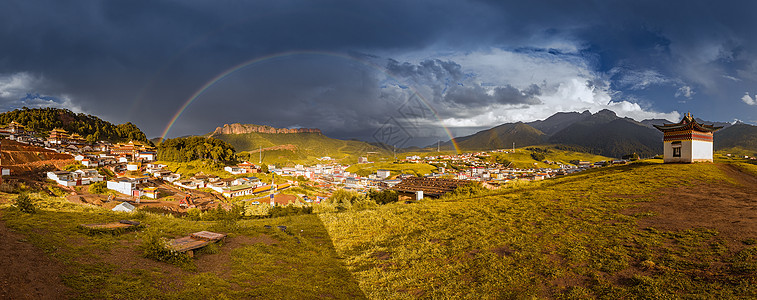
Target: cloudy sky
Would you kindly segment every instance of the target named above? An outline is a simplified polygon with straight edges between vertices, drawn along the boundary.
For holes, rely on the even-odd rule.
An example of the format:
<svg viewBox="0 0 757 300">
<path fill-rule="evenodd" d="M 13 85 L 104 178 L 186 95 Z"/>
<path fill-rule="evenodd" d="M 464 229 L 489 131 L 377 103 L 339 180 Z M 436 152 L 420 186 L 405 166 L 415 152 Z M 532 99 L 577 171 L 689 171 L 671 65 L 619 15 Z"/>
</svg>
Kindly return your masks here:
<svg viewBox="0 0 757 300">
<path fill-rule="evenodd" d="M 422 1 L 188 1 L 4 1 L 0 2 L 0 110 L 52 106 L 92 114 L 115 123 L 134 122 L 150 137 L 204 134 L 223 124 L 237 122 L 286 127 L 318 127 L 331 137 L 388 142 L 387 133 L 402 132 L 404 145 L 425 145 L 448 139 L 444 127 L 457 136 L 505 123 L 543 119 L 556 112 L 610 109 L 620 115 L 636 119 L 661 118 L 675 121 L 686 111 L 706 120 L 757 122 L 757 1 Z"/>
</svg>

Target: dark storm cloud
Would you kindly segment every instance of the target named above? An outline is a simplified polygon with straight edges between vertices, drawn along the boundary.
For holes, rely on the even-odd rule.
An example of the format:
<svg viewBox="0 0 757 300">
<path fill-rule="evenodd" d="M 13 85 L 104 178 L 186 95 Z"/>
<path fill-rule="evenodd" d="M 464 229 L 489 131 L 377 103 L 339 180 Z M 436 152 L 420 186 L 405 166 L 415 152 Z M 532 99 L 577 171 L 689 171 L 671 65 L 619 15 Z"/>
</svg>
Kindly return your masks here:
<svg viewBox="0 0 757 300">
<path fill-rule="evenodd" d="M 280 52 L 305 50 L 339 53 L 384 66 L 387 72 L 426 92 L 441 116 L 467 116 L 479 113 L 490 105 L 535 105 L 544 91 L 538 81 L 530 89 L 501 82 L 491 87 L 471 80 L 479 74 L 467 74 L 464 62 L 433 58 L 439 53 L 468 53 L 490 48 L 543 51 L 564 57 L 569 56 L 596 73 L 597 86 L 608 85 L 598 79 L 607 79 L 612 87 L 635 97 L 672 97 L 676 94 L 725 102 L 730 98 L 739 103 L 745 92 L 757 93 L 757 42 L 754 38 L 757 19 L 753 17 L 757 1 L 603 1 L 468 1 L 90 1 L 11 1 L 0 2 L 0 101 L 9 108 L 22 102 L 79 109 L 118 123 L 132 121 L 152 136 L 159 135 L 178 108 L 213 77 L 243 62 Z M 229 121 L 287 126 L 324 127 L 349 137 L 351 131 L 361 135 L 381 125 L 409 96 L 407 91 L 382 87 L 387 84 L 378 71 L 344 60 L 309 59 L 286 61 L 260 67 L 268 73 L 238 75 L 207 95 L 217 95 L 217 106 L 203 106 L 201 99 L 187 110 L 188 119 L 180 118 L 176 124 L 176 135 L 202 133 Z M 662 110 L 676 109 L 673 101 L 652 101 Z M 409 52 L 427 54 L 414 62 L 402 57 Z M 26 75 L 28 80 L 9 82 Z"/>
<path fill-rule="evenodd" d="M 534 97 L 540 95 L 540 89 L 537 85 L 532 85 L 522 91 L 510 85 L 499 86 L 491 89 L 484 88 L 480 85 L 466 86 L 457 85 L 450 88 L 446 93 L 443 100 L 453 107 L 475 109 L 483 109 L 497 104 L 504 105 L 529 104 L 540 104 L 539 99 Z"/>
<path fill-rule="evenodd" d="M 457 82 L 461 80 L 464 75 L 462 71 L 462 66 L 452 61 L 444 61 L 437 59 L 427 59 L 416 65 L 408 62 L 401 63 L 393 59 L 389 59 L 386 67 L 388 72 L 392 73 L 393 75 L 412 78 L 414 81 L 433 82 L 442 82 L 453 81 Z"/>
</svg>

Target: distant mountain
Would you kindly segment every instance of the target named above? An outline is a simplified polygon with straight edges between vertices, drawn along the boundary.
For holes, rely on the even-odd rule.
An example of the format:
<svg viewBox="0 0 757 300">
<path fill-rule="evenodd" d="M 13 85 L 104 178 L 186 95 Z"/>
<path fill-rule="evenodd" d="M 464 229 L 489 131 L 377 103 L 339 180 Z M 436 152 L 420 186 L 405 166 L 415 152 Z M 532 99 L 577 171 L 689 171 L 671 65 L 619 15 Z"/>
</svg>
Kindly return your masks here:
<svg viewBox="0 0 757 300">
<path fill-rule="evenodd" d="M 131 140 L 144 142 L 148 141 L 144 133 L 135 125 L 129 122 L 123 124 L 115 125 L 111 123 L 94 116 L 82 113 L 75 113 L 67 109 L 53 108 L 24 108 L 6 112 L 0 114 L 0 124 L 6 125 L 14 121 L 24 126 L 27 131 L 33 131 L 45 136 L 50 131 L 56 128 L 62 128 L 70 134 L 76 133 L 89 142 L 94 142 L 102 140 L 113 142 L 127 142 Z"/>
<path fill-rule="evenodd" d="M 640 122 L 640 123 L 650 128 L 655 129 L 653 126 L 654 125 L 659 125 L 675 123 L 665 119 L 646 119 Z"/>
<path fill-rule="evenodd" d="M 314 128 L 297 128 L 293 129 L 285 128 L 276 128 L 269 126 L 264 125 L 244 124 L 235 123 L 233 124 L 226 124 L 221 127 L 217 127 L 215 131 L 210 135 L 229 134 L 261 133 L 278 134 L 305 133 L 313 133 L 322 134 L 320 129 Z"/>
<path fill-rule="evenodd" d="M 621 157 L 635 152 L 643 157 L 656 155 L 662 152 L 662 133 L 655 129 L 650 128 L 641 123 L 628 118 L 620 118 L 613 112 L 609 110 L 602 110 L 557 132 L 549 138 L 550 143 L 559 144 L 578 145 L 590 149 L 592 153 L 612 157 Z"/>
<path fill-rule="evenodd" d="M 574 112 L 559 112 L 555 114 L 544 120 L 539 120 L 531 122 L 525 124 L 532 126 L 532 127 L 541 131 L 546 135 L 550 136 L 557 132 L 574 123 L 593 115 L 587 110 L 582 113 Z"/>
<path fill-rule="evenodd" d="M 733 125 L 715 132 L 714 137 L 714 146 L 715 150 L 728 149 L 728 148 L 739 147 L 757 152 L 757 126 L 750 125 L 742 123 L 737 123 Z"/>
<path fill-rule="evenodd" d="M 303 129 L 289 129 L 258 125 L 246 124 L 227 124 L 206 135 L 225 141 L 232 145 L 240 156 L 249 155 L 249 158 L 256 161 L 262 156 L 264 163 L 272 164 L 287 162 L 312 162 L 321 157 L 328 156 L 332 158 L 354 163 L 359 156 L 382 155 L 390 155 L 391 151 L 388 151 L 381 147 L 357 140 L 340 140 L 327 137 L 318 129 L 311 128 Z M 263 155 L 257 153 L 262 149 Z"/>
<path fill-rule="evenodd" d="M 621 157 L 635 152 L 643 157 L 662 153 L 662 133 L 651 127 L 628 118 L 620 118 L 613 112 L 609 110 L 603 110 L 593 114 L 587 111 L 581 112 L 558 113 L 544 120 L 525 123 L 508 123 L 464 137 L 456 138 L 457 143 L 464 150 L 477 150 L 511 148 L 514 141 L 517 147 L 548 144 L 559 144 L 577 146 L 592 153 L 610 157 Z M 670 121 L 660 120 L 665 124 Z M 445 146 L 452 146 L 448 141 Z"/>
<path fill-rule="evenodd" d="M 475 134 L 455 139 L 461 149 L 470 150 L 481 150 L 492 149 L 511 148 L 514 142 L 518 147 L 542 144 L 545 140 L 546 136 L 543 132 L 522 122 L 516 123 L 509 123 L 475 133 Z M 449 141 L 444 146 L 450 146 Z"/>
</svg>

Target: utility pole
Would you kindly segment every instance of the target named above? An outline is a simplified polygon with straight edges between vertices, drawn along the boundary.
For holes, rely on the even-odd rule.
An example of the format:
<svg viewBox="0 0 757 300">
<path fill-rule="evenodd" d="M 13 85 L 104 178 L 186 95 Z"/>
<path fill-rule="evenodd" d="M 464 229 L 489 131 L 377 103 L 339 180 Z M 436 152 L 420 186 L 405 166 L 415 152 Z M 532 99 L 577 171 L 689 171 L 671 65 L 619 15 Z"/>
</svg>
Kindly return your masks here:
<svg viewBox="0 0 757 300">
<path fill-rule="evenodd" d="M 515 152 L 515 142 L 513 142 L 513 152 Z"/>
<path fill-rule="evenodd" d="M 437 152 L 440 152 L 440 141 L 438 141 L 437 144 Z"/>
<path fill-rule="evenodd" d="M 262 164 L 262 146 L 259 146 L 259 164 Z"/>
</svg>

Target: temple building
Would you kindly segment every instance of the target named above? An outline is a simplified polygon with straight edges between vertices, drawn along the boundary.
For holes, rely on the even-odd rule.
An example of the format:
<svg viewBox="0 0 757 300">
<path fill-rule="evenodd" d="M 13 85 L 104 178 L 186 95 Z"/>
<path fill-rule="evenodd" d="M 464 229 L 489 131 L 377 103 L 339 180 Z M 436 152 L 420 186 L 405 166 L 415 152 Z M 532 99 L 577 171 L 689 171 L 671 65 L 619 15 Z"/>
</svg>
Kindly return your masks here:
<svg viewBox="0 0 757 300">
<path fill-rule="evenodd" d="M 663 140 L 664 146 L 664 163 L 672 163 L 713 162 L 713 133 L 722 128 L 698 123 L 688 112 L 679 123 L 672 124 L 654 125 L 654 127 L 663 132 L 664 136 Z"/>
<path fill-rule="evenodd" d="M 62 129 L 58 128 L 54 128 L 56 129 L 51 130 L 48 138 L 48 142 L 52 144 L 62 144 L 66 139 L 68 135 L 66 131 Z"/>
</svg>

